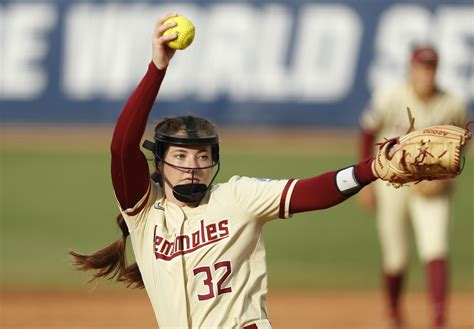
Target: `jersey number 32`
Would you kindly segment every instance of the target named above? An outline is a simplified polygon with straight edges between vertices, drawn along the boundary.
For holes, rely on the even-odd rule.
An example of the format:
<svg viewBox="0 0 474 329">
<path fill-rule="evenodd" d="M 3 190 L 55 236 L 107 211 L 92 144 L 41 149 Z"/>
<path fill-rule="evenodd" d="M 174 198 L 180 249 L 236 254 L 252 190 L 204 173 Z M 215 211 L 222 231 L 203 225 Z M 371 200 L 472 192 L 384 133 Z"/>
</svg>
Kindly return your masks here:
<svg viewBox="0 0 474 329">
<path fill-rule="evenodd" d="M 199 275 L 204 276 L 203 280 L 203 284 L 208 287 L 208 293 L 204 294 L 198 294 L 199 301 L 207 300 L 215 297 L 216 296 L 214 287 L 214 283 L 213 279 L 218 277 L 216 285 L 217 291 L 217 295 L 233 292 L 231 287 L 223 287 L 224 283 L 231 273 L 232 272 L 231 263 L 230 261 L 222 261 L 217 263 L 213 267 L 213 272 L 210 266 L 198 267 L 193 270 L 193 273 L 196 278 Z"/>
</svg>

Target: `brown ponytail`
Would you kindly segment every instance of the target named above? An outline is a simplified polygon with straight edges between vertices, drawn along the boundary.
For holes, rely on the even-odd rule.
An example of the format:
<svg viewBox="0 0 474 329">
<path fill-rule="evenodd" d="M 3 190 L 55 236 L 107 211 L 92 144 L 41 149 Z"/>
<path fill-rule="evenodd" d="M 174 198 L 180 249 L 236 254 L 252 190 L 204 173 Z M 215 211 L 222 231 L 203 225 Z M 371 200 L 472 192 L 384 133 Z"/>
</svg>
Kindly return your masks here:
<svg viewBox="0 0 474 329">
<path fill-rule="evenodd" d="M 144 288 L 144 284 L 138 267 L 136 263 L 134 263 L 128 266 L 126 258 L 126 242 L 129 232 L 126 224 L 121 214 L 119 214 L 116 219 L 117 224 L 120 228 L 122 232 L 122 238 L 117 240 L 108 246 L 90 255 L 83 255 L 70 250 L 69 253 L 73 258 L 73 265 L 79 270 L 87 271 L 90 270 L 96 270 L 91 281 L 103 277 L 109 279 L 115 279 L 116 281 L 123 282 L 129 287 L 138 288 Z"/>
</svg>

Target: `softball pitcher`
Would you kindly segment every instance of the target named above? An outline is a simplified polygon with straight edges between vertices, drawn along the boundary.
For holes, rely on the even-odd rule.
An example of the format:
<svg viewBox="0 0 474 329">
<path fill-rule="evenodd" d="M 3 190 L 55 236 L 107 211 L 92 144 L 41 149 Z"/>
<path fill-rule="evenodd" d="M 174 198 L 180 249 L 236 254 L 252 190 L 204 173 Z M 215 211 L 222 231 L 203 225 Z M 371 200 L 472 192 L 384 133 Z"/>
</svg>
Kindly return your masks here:
<svg viewBox="0 0 474 329">
<path fill-rule="evenodd" d="M 399 303 L 404 274 L 409 261 L 409 224 L 413 225 L 419 256 L 426 265 L 426 280 L 431 299 L 433 318 L 433 328 L 443 328 L 446 323 L 445 315 L 448 283 L 448 225 L 451 212 L 453 185 L 453 180 L 436 181 L 424 181 L 411 187 L 405 187 L 396 190 L 379 181 L 362 190 L 359 196 L 363 207 L 370 208 L 376 206 L 376 214 L 383 261 L 383 272 L 385 292 L 388 300 L 390 318 L 394 328 L 402 328 L 403 322 Z M 468 108 L 461 101 L 437 87 L 435 81 L 435 76 L 438 65 L 438 55 L 433 47 L 416 47 L 411 54 L 409 82 L 390 89 L 376 92 L 361 118 L 362 133 L 362 159 L 372 154 L 374 142 L 402 134 L 409 126 L 405 109 L 409 107 L 415 120 L 415 127 L 419 129 L 434 125 L 449 124 L 464 127 Z"/>
<path fill-rule="evenodd" d="M 151 179 L 146 157 L 139 148 L 148 118 L 169 64 L 175 52 L 166 46 L 167 42 L 176 38 L 176 34 L 163 35 L 174 23 L 163 23 L 175 14 L 169 14 L 157 21 L 153 38 L 152 60 L 144 77 L 129 98 L 117 121 L 111 145 L 111 168 L 113 187 L 120 211 L 118 222 L 123 234 L 123 238 L 89 256 L 71 252 L 79 269 L 96 270 L 95 277 L 107 277 L 146 289 L 160 328 L 271 328 L 266 309 L 267 273 L 262 228 L 268 221 L 279 218 L 286 219 L 296 213 L 330 207 L 342 202 L 376 178 L 372 168 L 373 158 L 369 157 L 356 165 L 310 178 L 273 180 L 234 176 L 226 183 L 212 184 L 220 168 L 219 136 L 214 125 L 205 119 L 193 116 L 166 117 L 156 125 L 154 140 L 145 142 L 144 147 L 152 152 L 155 162 Z M 130 234 L 136 263 L 127 267 L 125 259 L 125 242 Z"/>
</svg>

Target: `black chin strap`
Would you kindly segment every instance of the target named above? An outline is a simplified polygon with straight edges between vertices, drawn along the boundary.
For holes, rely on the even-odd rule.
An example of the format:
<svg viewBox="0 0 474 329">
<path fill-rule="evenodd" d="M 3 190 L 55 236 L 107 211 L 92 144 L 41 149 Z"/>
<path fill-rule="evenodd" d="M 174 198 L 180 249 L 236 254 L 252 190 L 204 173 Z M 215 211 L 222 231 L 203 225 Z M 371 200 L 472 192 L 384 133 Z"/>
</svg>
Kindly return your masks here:
<svg viewBox="0 0 474 329">
<path fill-rule="evenodd" d="M 195 203 L 199 202 L 203 199 L 216 177 L 220 169 L 220 160 L 213 166 L 217 165 L 217 169 L 212 179 L 208 185 L 197 183 L 183 184 L 172 186 L 170 182 L 162 171 L 161 174 L 166 184 L 172 189 L 174 197 L 178 200 L 185 203 Z M 194 181 L 194 171 L 208 168 L 210 167 L 205 167 L 203 168 L 193 168 L 192 175 L 192 181 Z M 173 167 L 180 168 L 166 162 L 165 163 Z"/>
<path fill-rule="evenodd" d="M 192 184 L 187 184 L 177 185 L 172 188 L 174 197 L 178 200 L 182 202 L 189 203 L 195 203 L 200 202 L 207 192 L 209 187 L 204 184 L 196 184 L 190 183 Z"/>
</svg>

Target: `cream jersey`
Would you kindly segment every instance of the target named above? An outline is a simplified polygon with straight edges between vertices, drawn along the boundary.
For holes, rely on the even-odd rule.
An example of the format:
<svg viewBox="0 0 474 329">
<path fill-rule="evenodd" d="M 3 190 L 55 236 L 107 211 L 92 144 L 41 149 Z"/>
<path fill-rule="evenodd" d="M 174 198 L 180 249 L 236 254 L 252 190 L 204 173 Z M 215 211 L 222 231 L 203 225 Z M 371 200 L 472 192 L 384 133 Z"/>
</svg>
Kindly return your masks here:
<svg viewBox="0 0 474 329">
<path fill-rule="evenodd" d="M 129 229 L 135 257 L 160 328 L 238 328 L 255 323 L 260 328 L 270 328 L 266 308 L 267 281 L 265 251 L 262 235 L 262 225 L 272 219 L 289 217 L 289 202 L 296 180 L 271 180 L 234 176 L 228 182 L 214 185 L 197 207 L 180 207 L 166 200 L 162 189 L 159 185 L 152 182 L 147 193 L 134 208 L 121 211 Z"/>
<path fill-rule="evenodd" d="M 406 83 L 393 88 L 381 91 L 375 93 L 369 105 L 365 110 L 361 118 L 361 125 L 364 130 L 372 131 L 376 133 L 376 141 L 383 141 L 384 138 L 389 138 L 399 136 L 406 133 L 409 124 L 406 107 L 410 108 L 412 115 L 415 119 L 415 129 L 419 129 L 434 125 L 449 124 L 463 127 L 467 114 L 467 107 L 462 101 L 451 95 L 443 91 L 438 91 L 428 102 L 424 102 L 418 98 L 410 84 Z"/>
</svg>

